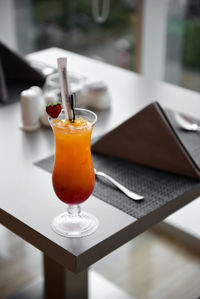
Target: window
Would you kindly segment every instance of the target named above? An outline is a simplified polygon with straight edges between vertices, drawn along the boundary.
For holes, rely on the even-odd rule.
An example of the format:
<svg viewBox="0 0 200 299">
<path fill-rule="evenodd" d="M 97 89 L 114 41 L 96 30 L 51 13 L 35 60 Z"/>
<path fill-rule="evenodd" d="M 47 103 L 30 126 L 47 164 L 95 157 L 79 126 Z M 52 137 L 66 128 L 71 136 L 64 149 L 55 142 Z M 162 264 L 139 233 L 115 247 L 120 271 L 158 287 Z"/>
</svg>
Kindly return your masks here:
<svg viewBox="0 0 200 299">
<path fill-rule="evenodd" d="M 16 49 L 21 53 L 25 54 L 49 47 L 56 46 L 128 69 L 140 72 L 144 75 L 157 80 L 162 80 L 198 91 L 200 90 L 200 0 L 122 0 L 116 1 L 110 0 L 110 10 L 107 20 L 101 24 L 95 22 L 92 12 L 92 0 L 9 0 L 0 2 L 0 38 L 6 43 Z"/>
</svg>

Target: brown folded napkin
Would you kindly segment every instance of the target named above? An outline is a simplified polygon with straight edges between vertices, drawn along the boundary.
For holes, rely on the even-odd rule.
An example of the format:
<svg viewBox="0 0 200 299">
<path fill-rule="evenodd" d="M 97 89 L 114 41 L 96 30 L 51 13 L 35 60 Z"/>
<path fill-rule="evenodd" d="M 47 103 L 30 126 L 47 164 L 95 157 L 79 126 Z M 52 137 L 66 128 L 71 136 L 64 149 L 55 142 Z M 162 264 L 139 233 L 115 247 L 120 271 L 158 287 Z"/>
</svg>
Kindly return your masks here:
<svg viewBox="0 0 200 299">
<path fill-rule="evenodd" d="M 113 130 L 109 132 L 92 145 L 92 151 L 106 155 L 121 158 L 136 163 L 187 176 L 200 179 L 200 170 L 194 158 L 184 144 L 184 138 L 180 138 L 170 120 L 165 112 L 157 102 L 154 102 L 146 107 Z M 198 145 L 200 150 L 200 141 Z M 199 136 L 196 137 L 200 140 Z"/>
<path fill-rule="evenodd" d="M 29 65 L 29 63 L 17 54 L 10 50 L 10 49 L 0 42 L 0 102 L 7 103 L 14 100 L 19 99 L 19 93 L 24 89 L 28 88 L 32 85 L 37 85 L 42 86 L 45 79 L 43 75 Z"/>
</svg>

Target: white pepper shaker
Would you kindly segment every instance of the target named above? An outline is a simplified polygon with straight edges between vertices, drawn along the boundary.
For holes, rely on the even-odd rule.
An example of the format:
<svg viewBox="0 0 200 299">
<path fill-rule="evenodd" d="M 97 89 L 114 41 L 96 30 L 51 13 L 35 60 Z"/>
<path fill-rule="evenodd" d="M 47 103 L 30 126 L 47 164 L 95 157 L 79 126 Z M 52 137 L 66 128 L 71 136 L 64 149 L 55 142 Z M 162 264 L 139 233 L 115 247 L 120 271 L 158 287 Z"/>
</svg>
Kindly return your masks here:
<svg viewBox="0 0 200 299">
<path fill-rule="evenodd" d="M 39 118 L 40 120 L 40 100 L 36 91 L 30 88 L 21 92 L 20 96 L 21 98 L 21 121 L 19 125 L 20 128 L 26 131 L 32 131 L 38 129 L 40 125 Z"/>
</svg>

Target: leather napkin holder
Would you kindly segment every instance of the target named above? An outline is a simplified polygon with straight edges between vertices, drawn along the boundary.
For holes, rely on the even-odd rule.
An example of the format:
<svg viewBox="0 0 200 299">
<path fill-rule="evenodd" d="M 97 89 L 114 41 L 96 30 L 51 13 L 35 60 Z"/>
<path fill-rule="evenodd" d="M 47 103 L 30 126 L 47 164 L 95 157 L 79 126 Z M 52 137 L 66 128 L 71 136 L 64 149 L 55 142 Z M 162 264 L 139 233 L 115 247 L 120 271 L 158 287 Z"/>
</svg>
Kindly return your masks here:
<svg viewBox="0 0 200 299">
<path fill-rule="evenodd" d="M 136 163 L 155 168 L 191 177 L 200 179 L 200 172 L 197 166 L 172 127 L 164 111 L 158 103 L 154 102 L 146 107 L 123 123 L 105 135 L 92 146 L 93 151 L 102 154 L 120 158 Z"/>
<path fill-rule="evenodd" d="M 24 89 L 28 88 L 32 85 L 36 85 L 41 86 L 44 84 L 45 79 L 43 75 L 36 70 L 30 66 L 28 62 L 5 46 L 5 45 L 0 42 L 0 103 L 6 103 L 14 101 L 15 99 L 19 99 L 19 93 Z"/>
</svg>

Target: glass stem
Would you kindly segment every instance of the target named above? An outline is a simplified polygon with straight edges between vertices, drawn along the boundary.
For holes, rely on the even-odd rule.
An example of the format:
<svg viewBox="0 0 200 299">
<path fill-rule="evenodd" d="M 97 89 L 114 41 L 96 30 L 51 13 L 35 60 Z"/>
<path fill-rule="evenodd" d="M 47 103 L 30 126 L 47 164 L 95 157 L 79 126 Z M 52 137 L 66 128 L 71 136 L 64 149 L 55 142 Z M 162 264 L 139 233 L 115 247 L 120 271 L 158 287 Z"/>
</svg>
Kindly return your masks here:
<svg viewBox="0 0 200 299">
<path fill-rule="evenodd" d="M 67 211 L 70 217 L 72 218 L 76 218 L 80 216 L 81 209 L 80 205 L 70 205 L 67 207 Z"/>
</svg>

